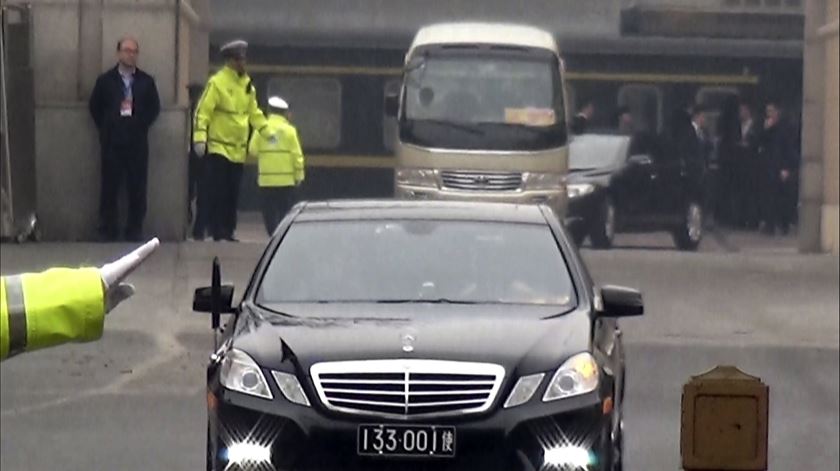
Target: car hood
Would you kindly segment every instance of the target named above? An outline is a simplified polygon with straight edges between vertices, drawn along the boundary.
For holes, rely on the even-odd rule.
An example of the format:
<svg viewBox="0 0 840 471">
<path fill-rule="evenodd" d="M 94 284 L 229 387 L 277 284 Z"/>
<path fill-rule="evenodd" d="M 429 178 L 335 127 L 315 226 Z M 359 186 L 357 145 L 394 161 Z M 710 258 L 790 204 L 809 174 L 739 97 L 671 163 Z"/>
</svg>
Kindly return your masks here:
<svg viewBox="0 0 840 471">
<path fill-rule="evenodd" d="M 392 359 L 418 359 L 483 362 L 501 365 L 510 373 L 526 374 L 554 369 L 567 357 L 590 348 L 591 319 L 586 311 L 554 306 L 406 304 L 399 305 L 343 304 L 303 305 L 268 305 L 270 310 L 256 307 L 246 308 L 238 321 L 233 339 L 233 346 L 246 352 L 264 367 L 289 371 L 292 367 L 307 376 L 314 363 L 336 361 Z M 408 341 L 413 348 L 409 353 L 403 347 Z"/>
</svg>

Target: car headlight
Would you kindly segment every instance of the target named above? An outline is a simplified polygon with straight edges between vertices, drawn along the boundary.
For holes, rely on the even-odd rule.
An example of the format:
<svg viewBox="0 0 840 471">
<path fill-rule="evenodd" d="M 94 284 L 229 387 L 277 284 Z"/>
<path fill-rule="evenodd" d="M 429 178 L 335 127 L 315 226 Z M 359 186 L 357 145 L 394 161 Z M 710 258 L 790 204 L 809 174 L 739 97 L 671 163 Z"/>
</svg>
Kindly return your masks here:
<svg viewBox="0 0 840 471">
<path fill-rule="evenodd" d="M 520 377 L 510 394 L 504 405 L 504 408 L 509 408 L 521 405 L 529 401 L 532 397 L 542 382 L 545 375 L 544 373 L 541 373 L 532 375 Z"/>
<path fill-rule="evenodd" d="M 589 353 L 586 352 L 575 355 L 565 362 L 557 371 L 549 384 L 543 399 L 544 402 L 557 400 L 585 394 L 594 391 L 599 386 L 599 367 L 594 357 Z"/>
<path fill-rule="evenodd" d="M 410 168 L 406 169 L 398 169 L 395 174 L 397 183 L 402 185 L 418 187 L 428 187 L 433 188 L 438 186 L 435 171 L 430 169 L 415 169 Z"/>
<path fill-rule="evenodd" d="M 268 386 L 268 384 L 260 368 L 252 358 L 243 351 L 236 349 L 231 349 L 225 355 L 222 361 L 220 372 L 220 382 L 227 389 L 267 399 L 273 399 L 273 396 Z"/>
<path fill-rule="evenodd" d="M 572 184 L 568 185 L 567 190 L 567 195 L 569 199 L 577 198 L 593 193 L 595 189 L 595 185 L 588 183 L 579 183 L 577 184 Z"/>
<path fill-rule="evenodd" d="M 523 175 L 524 183 L 524 188 L 527 190 L 558 190 L 562 188 L 564 181 L 562 174 L 554 173 L 536 173 L 528 172 Z"/>
<path fill-rule="evenodd" d="M 302 386 L 296 376 L 292 374 L 276 371 L 272 371 L 272 374 L 277 384 L 280 391 L 287 400 L 293 403 L 305 406 L 310 406 L 310 403 L 303 390 Z"/>
</svg>

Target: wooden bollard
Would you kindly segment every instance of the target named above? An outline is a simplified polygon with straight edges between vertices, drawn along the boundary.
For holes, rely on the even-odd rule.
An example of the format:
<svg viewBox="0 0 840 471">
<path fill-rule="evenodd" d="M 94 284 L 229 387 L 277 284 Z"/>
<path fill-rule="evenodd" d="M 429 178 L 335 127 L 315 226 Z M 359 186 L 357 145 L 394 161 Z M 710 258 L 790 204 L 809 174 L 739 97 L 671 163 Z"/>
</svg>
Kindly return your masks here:
<svg viewBox="0 0 840 471">
<path fill-rule="evenodd" d="M 766 471 L 768 466 L 768 411 L 769 389 L 759 378 L 751 376 L 732 366 L 718 366 L 710 371 L 694 377 L 684 386 L 682 398 L 681 441 L 682 467 L 687 471 Z"/>
</svg>

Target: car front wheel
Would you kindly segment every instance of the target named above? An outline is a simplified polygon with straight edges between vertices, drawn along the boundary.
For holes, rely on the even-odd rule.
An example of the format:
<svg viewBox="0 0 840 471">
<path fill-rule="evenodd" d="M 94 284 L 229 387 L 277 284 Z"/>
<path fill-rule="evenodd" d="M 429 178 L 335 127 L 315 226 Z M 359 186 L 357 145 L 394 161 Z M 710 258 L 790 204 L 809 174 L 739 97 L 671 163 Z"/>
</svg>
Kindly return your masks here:
<svg viewBox="0 0 840 471">
<path fill-rule="evenodd" d="M 703 236 L 704 212 L 700 203 L 696 201 L 691 201 L 686 207 L 681 224 L 673 230 L 673 238 L 676 245 L 680 250 L 691 251 L 697 251 Z"/>
<path fill-rule="evenodd" d="M 616 208 L 611 200 L 607 197 L 602 204 L 597 218 L 593 222 L 590 232 L 590 239 L 594 248 L 607 249 L 612 247 L 614 240 L 616 229 Z"/>
</svg>

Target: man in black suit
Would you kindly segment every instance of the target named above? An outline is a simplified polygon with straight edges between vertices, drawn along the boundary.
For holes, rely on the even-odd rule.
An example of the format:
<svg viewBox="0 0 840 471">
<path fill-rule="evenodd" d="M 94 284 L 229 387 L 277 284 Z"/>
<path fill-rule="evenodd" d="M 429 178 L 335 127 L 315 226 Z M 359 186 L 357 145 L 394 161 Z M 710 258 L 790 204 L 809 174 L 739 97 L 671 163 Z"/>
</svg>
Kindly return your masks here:
<svg viewBox="0 0 840 471">
<path fill-rule="evenodd" d="M 778 104 L 771 102 L 766 105 L 766 115 L 763 132 L 760 137 L 759 152 L 759 158 L 760 164 L 763 168 L 764 180 L 763 202 L 764 232 L 769 235 L 775 235 L 777 230 L 786 235 L 794 218 L 797 204 L 796 184 L 799 165 L 798 153 L 791 132 L 782 120 L 782 112 Z"/>
<path fill-rule="evenodd" d="M 761 180 L 760 167 L 758 162 L 759 126 L 754 122 L 752 110 L 748 103 L 741 103 L 739 107 L 739 115 L 740 127 L 736 171 L 736 185 L 739 190 L 736 194 L 738 212 L 741 225 L 747 228 L 757 228 L 760 217 L 760 196 Z"/>
<path fill-rule="evenodd" d="M 714 145 L 707 132 L 706 109 L 699 104 L 689 109 L 691 128 L 686 130 L 685 138 L 686 158 L 686 165 L 693 174 L 701 175 L 704 210 L 706 214 L 705 220 L 711 223 L 714 219 L 714 213 L 717 205 L 718 167 L 713 155 Z"/>
<path fill-rule="evenodd" d="M 89 102 L 90 113 L 99 131 L 101 159 L 100 237 L 107 242 L 119 239 L 118 216 L 118 197 L 124 178 L 127 184 L 128 202 L 128 215 L 124 238 L 130 241 L 142 241 L 142 226 L 146 211 L 146 201 L 148 158 L 148 130 L 159 115 L 160 104 L 154 78 L 136 67 L 140 44 L 135 38 L 125 37 L 117 42 L 117 65 L 98 77 Z"/>
</svg>

